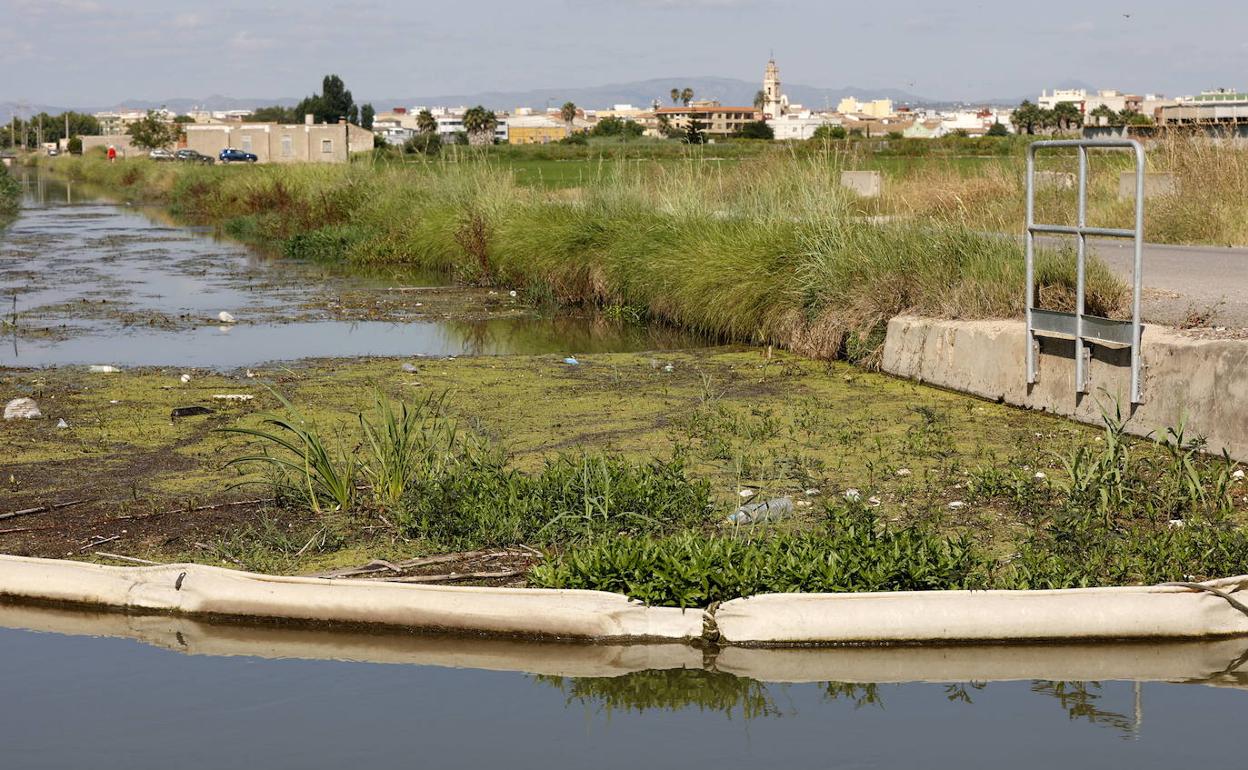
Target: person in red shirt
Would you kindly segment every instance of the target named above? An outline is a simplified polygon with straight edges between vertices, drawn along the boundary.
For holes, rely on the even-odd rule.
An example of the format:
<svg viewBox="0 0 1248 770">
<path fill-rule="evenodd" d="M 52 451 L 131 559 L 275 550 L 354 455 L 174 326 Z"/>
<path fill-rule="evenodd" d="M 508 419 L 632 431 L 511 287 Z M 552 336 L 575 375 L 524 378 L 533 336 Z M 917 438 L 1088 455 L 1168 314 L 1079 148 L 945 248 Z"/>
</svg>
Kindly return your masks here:
<svg viewBox="0 0 1248 770">
<path fill-rule="evenodd" d="M 116 150 L 114 146 L 110 145 L 108 148 L 107 155 L 109 161 L 111 162 L 115 161 L 117 154 Z"/>
</svg>

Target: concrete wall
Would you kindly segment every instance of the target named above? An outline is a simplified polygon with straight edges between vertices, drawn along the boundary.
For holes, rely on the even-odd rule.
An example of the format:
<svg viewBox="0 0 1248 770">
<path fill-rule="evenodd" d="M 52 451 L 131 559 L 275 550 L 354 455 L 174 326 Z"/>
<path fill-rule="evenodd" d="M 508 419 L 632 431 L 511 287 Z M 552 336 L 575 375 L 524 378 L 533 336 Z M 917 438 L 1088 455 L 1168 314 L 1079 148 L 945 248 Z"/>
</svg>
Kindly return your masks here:
<svg viewBox="0 0 1248 770">
<path fill-rule="evenodd" d="M 1179 191 L 1178 181 L 1175 175 L 1167 173 L 1145 173 L 1145 200 L 1175 194 Z M 1118 196 L 1119 200 L 1134 200 L 1136 193 L 1136 176 L 1134 172 L 1122 172 L 1119 177 L 1119 183 Z"/>
<path fill-rule="evenodd" d="M 346 162 L 348 130 L 351 153 L 367 152 L 373 148 L 374 138 L 372 132 L 353 125 L 347 126 L 340 124 L 290 125 L 266 124 L 214 124 L 187 126 L 187 147 L 215 158 L 223 148 L 232 147 L 256 154 L 259 163 L 329 162 L 337 163 Z"/>
<path fill-rule="evenodd" d="M 139 157 L 147 158 L 149 151 L 131 145 L 131 138 L 127 133 L 119 135 L 89 136 L 81 136 L 83 144 L 82 150 L 84 155 L 94 150 L 102 149 L 106 151 L 110 145 L 115 147 L 119 158 L 126 157 L 134 158 Z"/>
<path fill-rule="evenodd" d="M 883 184 L 881 171 L 843 171 L 841 175 L 841 186 L 852 191 L 856 194 L 863 197 L 879 197 L 882 193 Z"/>
<path fill-rule="evenodd" d="M 1143 403 L 1132 409 L 1129 400 L 1130 367 L 1128 351 L 1093 347 L 1089 394 L 1077 399 L 1074 390 L 1073 342 L 1061 340 L 1042 341 L 1038 382 L 1029 388 L 1025 381 L 1025 327 L 1022 321 L 952 321 L 901 317 L 890 320 L 881 367 L 891 374 L 1019 406 L 1053 413 L 1096 424 L 1101 422 L 1102 407 L 1112 410 L 1118 398 L 1125 414 L 1131 414 L 1127 429 L 1140 436 L 1153 432 L 1163 436 L 1166 429 L 1184 422 L 1189 435 L 1206 437 L 1210 452 L 1226 451 L 1234 458 L 1248 461 L 1248 373 L 1248 339 L 1198 339 L 1158 326 L 1146 326 L 1143 337 Z"/>
</svg>

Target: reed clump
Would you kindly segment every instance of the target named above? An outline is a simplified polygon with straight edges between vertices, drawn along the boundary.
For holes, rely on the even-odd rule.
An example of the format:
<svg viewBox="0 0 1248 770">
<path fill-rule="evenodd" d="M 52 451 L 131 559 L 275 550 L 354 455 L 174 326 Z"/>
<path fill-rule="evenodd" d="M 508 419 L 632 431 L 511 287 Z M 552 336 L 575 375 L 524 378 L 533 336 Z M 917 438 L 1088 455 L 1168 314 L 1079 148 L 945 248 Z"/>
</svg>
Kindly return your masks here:
<svg viewBox="0 0 1248 770">
<path fill-rule="evenodd" d="M 624 307 L 720 339 L 783 345 L 819 358 L 848 354 L 869 361 L 878 351 L 881 325 L 896 314 L 911 313 L 963 318 L 1014 317 L 1022 312 L 1023 262 L 1018 242 L 978 232 L 965 222 L 940 219 L 883 224 L 865 219 L 862 203 L 838 184 L 844 154 L 829 152 L 771 152 L 726 163 L 691 152 L 681 159 L 662 163 L 605 166 L 588 175 L 580 189 L 555 193 L 518 184 L 514 172 L 478 155 L 403 165 L 192 167 L 131 161 L 138 179 L 122 179 L 114 166 L 91 160 L 69 160 L 68 172 L 160 198 L 182 217 L 221 225 L 234 236 L 278 247 L 290 256 L 367 263 L 402 263 L 451 274 L 462 281 L 517 288 L 567 304 Z M 1067 306 L 1074 281 L 1073 257 L 1045 253 L 1039 273 L 1042 299 Z M 1089 275 L 1088 310 L 1107 317 L 1123 311 L 1125 287 L 1104 268 L 1094 266 Z"/>
</svg>

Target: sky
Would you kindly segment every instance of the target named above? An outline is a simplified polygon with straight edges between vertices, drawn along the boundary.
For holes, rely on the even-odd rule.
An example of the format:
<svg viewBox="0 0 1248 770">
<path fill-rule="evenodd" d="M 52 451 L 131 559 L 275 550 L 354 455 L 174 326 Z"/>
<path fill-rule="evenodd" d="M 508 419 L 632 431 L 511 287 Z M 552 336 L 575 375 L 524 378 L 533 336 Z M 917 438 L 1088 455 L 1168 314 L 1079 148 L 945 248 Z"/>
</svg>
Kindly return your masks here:
<svg viewBox="0 0 1248 770">
<path fill-rule="evenodd" d="M 715 75 L 756 81 L 773 50 L 786 81 L 824 87 L 897 88 L 930 98 L 978 100 L 1036 94 L 1042 88 L 1075 81 L 1099 88 L 1180 95 L 1220 86 L 1248 89 L 1248 43 L 1239 32 L 1248 27 L 1248 1 L 1198 0 L 1189 4 L 1158 0 L 1048 0 L 1044 3 L 833 0 L 369 0 L 318 3 L 313 0 L 219 0 L 193 3 L 174 0 L 0 0 L 0 100 L 71 106 L 106 106 L 128 99 L 157 100 L 218 94 L 250 98 L 300 97 L 317 90 L 323 73 L 338 72 L 359 101 L 486 91 L 589 86 L 648 79 Z"/>
</svg>

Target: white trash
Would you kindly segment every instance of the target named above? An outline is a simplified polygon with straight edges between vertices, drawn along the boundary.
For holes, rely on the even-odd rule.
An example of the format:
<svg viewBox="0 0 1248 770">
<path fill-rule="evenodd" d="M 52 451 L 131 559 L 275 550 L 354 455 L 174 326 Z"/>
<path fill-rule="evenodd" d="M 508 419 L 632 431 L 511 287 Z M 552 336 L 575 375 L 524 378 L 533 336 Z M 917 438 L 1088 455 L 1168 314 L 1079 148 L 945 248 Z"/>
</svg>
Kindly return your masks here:
<svg viewBox="0 0 1248 770">
<path fill-rule="evenodd" d="M 217 316 L 219 320 L 223 323 L 229 324 L 233 324 L 237 322 L 233 315 L 226 311 L 220 311 Z"/>
<path fill-rule="evenodd" d="M 13 399 L 7 403 L 4 410 L 3 417 L 6 420 L 21 419 L 41 419 L 43 416 L 35 400 L 31 398 L 24 397 Z"/>
<path fill-rule="evenodd" d="M 94 373 L 116 373 L 120 372 L 120 369 L 111 365 L 91 365 L 89 368 L 89 372 Z"/>
</svg>

